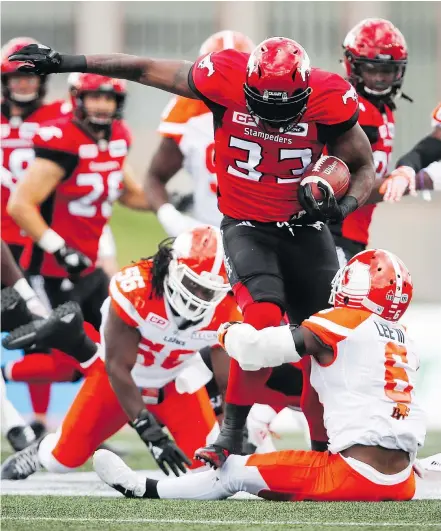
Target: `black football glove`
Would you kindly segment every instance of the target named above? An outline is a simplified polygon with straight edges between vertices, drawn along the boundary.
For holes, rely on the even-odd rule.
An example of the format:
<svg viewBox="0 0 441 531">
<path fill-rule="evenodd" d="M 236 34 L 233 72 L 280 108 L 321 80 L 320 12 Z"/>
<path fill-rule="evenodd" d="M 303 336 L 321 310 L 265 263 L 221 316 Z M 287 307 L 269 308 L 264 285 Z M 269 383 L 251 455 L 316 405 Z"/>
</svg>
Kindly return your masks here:
<svg viewBox="0 0 441 531">
<path fill-rule="evenodd" d="M 67 246 L 63 246 L 63 247 L 54 253 L 54 255 L 57 261 L 67 272 L 72 279 L 74 279 L 80 275 L 80 273 L 92 265 L 91 260 L 81 252 Z"/>
<path fill-rule="evenodd" d="M 44 45 L 38 44 L 31 44 L 24 47 L 8 57 L 9 61 L 15 61 L 24 62 L 25 64 L 19 66 L 18 70 L 21 71 L 44 75 L 52 73 L 67 72 L 84 72 L 86 68 L 86 60 L 84 55 L 64 55 Z"/>
<path fill-rule="evenodd" d="M 358 206 L 358 202 L 356 198 L 352 196 L 345 196 L 339 204 L 331 189 L 319 181 L 317 185 L 322 194 L 322 199 L 318 200 L 314 197 L 310 183 L 304 185 L 300 185 L 298 191 L 298 198 L 301 205 L 308 215 L 308 220 L 324 222 L 341 222 L 347 215 L 355 210 Z"/>
<path fill-rule="evenodd" d="M 184 465 L 190 466 L 192 462 L 176 445 L 167 435 L 162 429 L 154 418 L 152 414 L 146 410 L 142 410 L 137 419 L 129 424 L 137 431 L 140 437 L 147 446 L 160 469 L 168 476 L 170 472 L 165 465 L 167 464 L 171 471 L 177 476 L 179 476 L 179 470 L 186 474 L 186 469 Z"/>
</svg>

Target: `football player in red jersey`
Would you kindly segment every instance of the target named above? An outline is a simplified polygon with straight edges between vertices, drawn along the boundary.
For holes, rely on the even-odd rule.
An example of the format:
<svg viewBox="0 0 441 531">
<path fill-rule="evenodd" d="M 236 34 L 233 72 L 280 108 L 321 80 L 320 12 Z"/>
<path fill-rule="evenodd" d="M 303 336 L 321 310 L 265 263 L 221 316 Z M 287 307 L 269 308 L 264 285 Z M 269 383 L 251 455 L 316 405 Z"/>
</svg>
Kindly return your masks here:
<svg viewBox="0 0 441 531">
<path fill-rule="evenodd" d="M 330 225 L 337 248 L 341 266 L 353 256 L 367 247 L 369 236 L 369 229 L 376 203 L 389 199 L 382 195 L 382 186 L 388 173 L 393 147 L 395 128 L 394 111 L 396 107 L 394 100 L 396 96 L 400 95 L 408 58 L 407 45 L 401 32 L 390 22 L 385 19 L 364 19 L 350 30 L 343 43 L 344 53 L 343 62 L 348 80 L 357 91 L 359 99 L 359 123 L 368 137 L 372 147 L 377 179 L 371 196 L 365 205 L 349 215 L 340 223 Z M 408 173 L 406 174 L 406 189 L 412 182 Z"/>
<path fill-rule="evenodd" d="M 47 81 L 47 75 L 40 76 L 30 73 L 18 72 L 18 63 L 12 63 L 7 60 L 8 56 L 25 46 L 37 41 L 26 37 L 20 37 L 10 41 L 4 45 L 1 51 L 1 82 L 2 90 L 1 113 L 1 161 L 2 165 L 1 176 L 1 233 L 3 241 L 8 245 L 16 261 L 18 262 L 28 238 L 7 212 L 6 207 L 9 197 L 35 156 L 33 148 L 33 138 L 42 122 L 58 118 L 61 114 L 61 106 L 63 102 L 59 101 L 49 104 L 44 103 Z"/>
<path fill-rule="evenodd" d="M 130 133 L 125 123 L 121 119 L 126 92 L 125 83 L 120 80 L 89 74 L 81 74 L 77 80 L 74 113 L 60 120 L 45 124 L 34 139 L 36 154 L 36 160 L 30 165 L 25 176 L 10 198 L 7 209 L 23 230 L 30 235 L 34 243 L 26 248 L 21 261 L 22 266 L 32 275 L 43 275 L 44 287 L 53 308 L 68 300 L 76 300 L 81 306 L 87 321 L 99 330 L 101 318 L 100 307 L 107 295 L 108 278 L 103 271 L 95 266 L 99 242 L 104 226 L 111 215 L 113 202 L 117 200 L 131 208 L 146 209 L 148 205 L 142 191 L 125 164 L 125 160 L 131 142 Z"/>
<path fill-rule="evenodd" d="M 225 215 L 222 224 L 226 267 L 229 279 L 246 321 L 258 329 L 279 325 L 286 311 L 292 321 L 298 322 L 327 305 L 328 286 L 339 266 L 332 236 L 323 221 L 343 219 L 369 198 L 375 177 L 375 173 L 369 141 L 358 124 L 358 99 L 354 88 L 339 76 L 310 66 L 308 55 L 300 45 L 291 39 L 276 37 L 262 42 L 251 54 L 230 50 L 205 54 L 195 62 L 150 59 L 121 54 L 82 56 L 63 55 L 49 48 L 36 45 L 25 47 L 9 59 L 26 62 L 22 69 L 40 73 L 82 71 L 124 78 L 190 98 L 203 100 L 213 113 L 219 210 Z M 198 452 L 198 456 L 218 467 L 224 462 L 228 453 L 241 452 L 243 427 L 252 404 L 258 400 L 259 391 L 271 375 L 271 370 L 246 372 L 233 360 L 230 369 L 224 421 L 220 436 L 215 444 Z M 323 201 L 316 202 L 309 185 L 298 187 L 305 168 L 320 157 L 326 144 L 330 153 L 345 161 L 352 173 L 351 186 L 339 204 L 331 192 L 323 190 Z"/>
</svg>

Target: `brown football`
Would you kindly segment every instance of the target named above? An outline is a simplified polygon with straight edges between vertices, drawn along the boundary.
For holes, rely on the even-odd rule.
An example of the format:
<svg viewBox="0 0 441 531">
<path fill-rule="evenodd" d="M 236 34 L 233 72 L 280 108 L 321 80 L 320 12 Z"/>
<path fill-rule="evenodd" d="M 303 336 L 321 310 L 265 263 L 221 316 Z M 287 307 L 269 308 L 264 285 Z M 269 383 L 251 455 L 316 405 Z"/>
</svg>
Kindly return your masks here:
<svg viewBox="0 0 441 531">
<path fill-rule="evenodd" d="M 341 199 L 346 193 L 349 187 L 350 179 L 350 172 L 346 164 L 339 158 L 332 156 L 321 156 L 316 163 L 309 166 L 305 171 L 300 185 L 305 185 L 310 183 L 314 197 L 318 200 L 322 199 L 322 194 L 317 185 L 320 182 L 331 186 L 334 194 L 337 199 Z"/>
</svg>

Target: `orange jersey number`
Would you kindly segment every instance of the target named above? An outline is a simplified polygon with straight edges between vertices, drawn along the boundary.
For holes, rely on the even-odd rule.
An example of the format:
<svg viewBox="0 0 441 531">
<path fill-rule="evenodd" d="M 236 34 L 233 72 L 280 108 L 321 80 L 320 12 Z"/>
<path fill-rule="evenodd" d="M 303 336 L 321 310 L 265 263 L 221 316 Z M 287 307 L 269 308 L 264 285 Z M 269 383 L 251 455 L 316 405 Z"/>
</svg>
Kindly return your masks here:
<svg viewBox="0 0 441 531">
<path fill-rule="evenodd" d="M 404 368 L 396 365 L 398 364 L 407 364 L 407 351 L 404 346 L 400 346 L 392 342 L 388 342 L 385 347 L 385 355 L 386 359 L 385 364 L 385 394 L 392 400 L 396 402 L 409 403 L 411 402 L 411 392 L 413 387 L 409 382 L 408 376 Z M 403 390 L 398 390 L 397 386 L 403 387 L 404 384 L 407 384 Z"/>
<path fill-rule="evenodd" d="M 138 356 L 142 357 L 142 364 L 145 366 L 150 366 L 154 364 L 155 360 L 155 353 L 160 353 L 166 345 L 160 344 L 156 344 L 145 338 L 141 338 L 141 346 L 138 351 Z M 161 367 L 165 369 L 171 369 L 185 361 L 178 358 L 182 355 L 195 353 L 191 350 L 177 349 L 170 352 L 169 356 L 162 362 Z"/>
</svg>

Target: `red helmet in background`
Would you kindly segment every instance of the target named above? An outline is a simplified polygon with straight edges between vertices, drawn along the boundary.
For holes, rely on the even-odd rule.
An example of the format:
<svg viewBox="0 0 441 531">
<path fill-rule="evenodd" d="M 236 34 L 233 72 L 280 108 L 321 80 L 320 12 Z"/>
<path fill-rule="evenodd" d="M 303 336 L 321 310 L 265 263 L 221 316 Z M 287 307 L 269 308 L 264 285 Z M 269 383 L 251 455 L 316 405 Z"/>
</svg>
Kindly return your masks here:
<svg viewBox="0 0 441 531">
<path fill-rule="evenodd" d="M 403 81 L 408 58 L 408 54 L 406 42 L 401 32 L 389 20 L 372 18 L 363 20 L 348 32 L 343 44 L 344 52 L 343 62 L 348 79 L 357 90 L 367 97 L 393 97 L 401 88 Z M 395 74 L 392 83 L 376 90 L 366 87 L 362 77 L 362 71 L 363 65 L 368 65 L 374 68 L 382 68 Z"/>
<path fill-rule="evenodd" d="M 81 119 L 87 118 L 83 103 L 84 96 L 89 93 L 109 93 L 115 96 L 117 107 L 115 114 L 110 120 L 122 118 L 124 105 L 126 97 L 127 84 L 125 80 L 119 79 L 88 73 L 71 73 L 68 78 L 68 83 L 72 106 L 75 114 Z M 106 125 L 103 122 L 96 125 Z"/>
<path fill-rule="evenodd" d="M 1 71 L 2 95 L 5 100 L 10 101 L 19 106 L 26 106 L 34 103 L 44 97 L 46 92 L 46 84 L 47 76 L 23 72 L 19 72 L 18 69 L 22 63 L 14 61 L 15 62 L 9 62 L 8 57 L 22 48 L 31 44 L 39 44 L 37 40 L 27 37 L 18 37 L 7 42 L 1 49 Z M 34 93 L 27 95 L 11 93 L 8 84 L 8 77 L 11 75 L 29 76 L 40 77 L 40 82 L 38 90 Z"/>
<path fill-rule="evenodd" d="M 239 32 L 229 30 L 225 30 L 216 33 L 207 38 L 201 46 L 199 54 L 202 55 L 212 52 L 218 52 L 227 49 L 234 49 L 241 52 L 247 53 L 251 53 L 255 46 L 255 44 L 245 35 Z"/>
<path fill-rule="evenodd" d="M 391 252 L 379 249 L 374 249 L 361 252 L 356 255 L 343 267 L 337 273 L 332 282 L 331 296 L 329 301 L 335 307 L 360 308 L 371 312 L 389 321 L 396 321 L 402 317 L 411 302 L 413 291 L 413 284 L 409 271 L 401 260 Z"/>
<path fill-rule="evenodd" d="M 308 99 L 312 91 L 309 85 L 310 73 L 310 61 L 308 55 L 301 45 L 291 39 L 279 37 L 274 37 L 261 42 L 251 54 L 248 63 L 244 89 L 247 108 L 252 116 L 258 119 L 259 123 L 264 129 L 268 126 L 281 132 L 288 132 L 299 122 L 306 110 Z"/>
<path fill-rule="evenodd" d="M 171 307 L 183 318 L 193 321 L 201 320 L 220 303 L 230 289 L 223 259 L 223 246 L 220 231 L 213 226 L 202 226 L 181 234 L 175 239 L 172 249 L 173 257 L 169 263 L 168 272 L 164 280 L 164 294 Z"/>
</svg>

